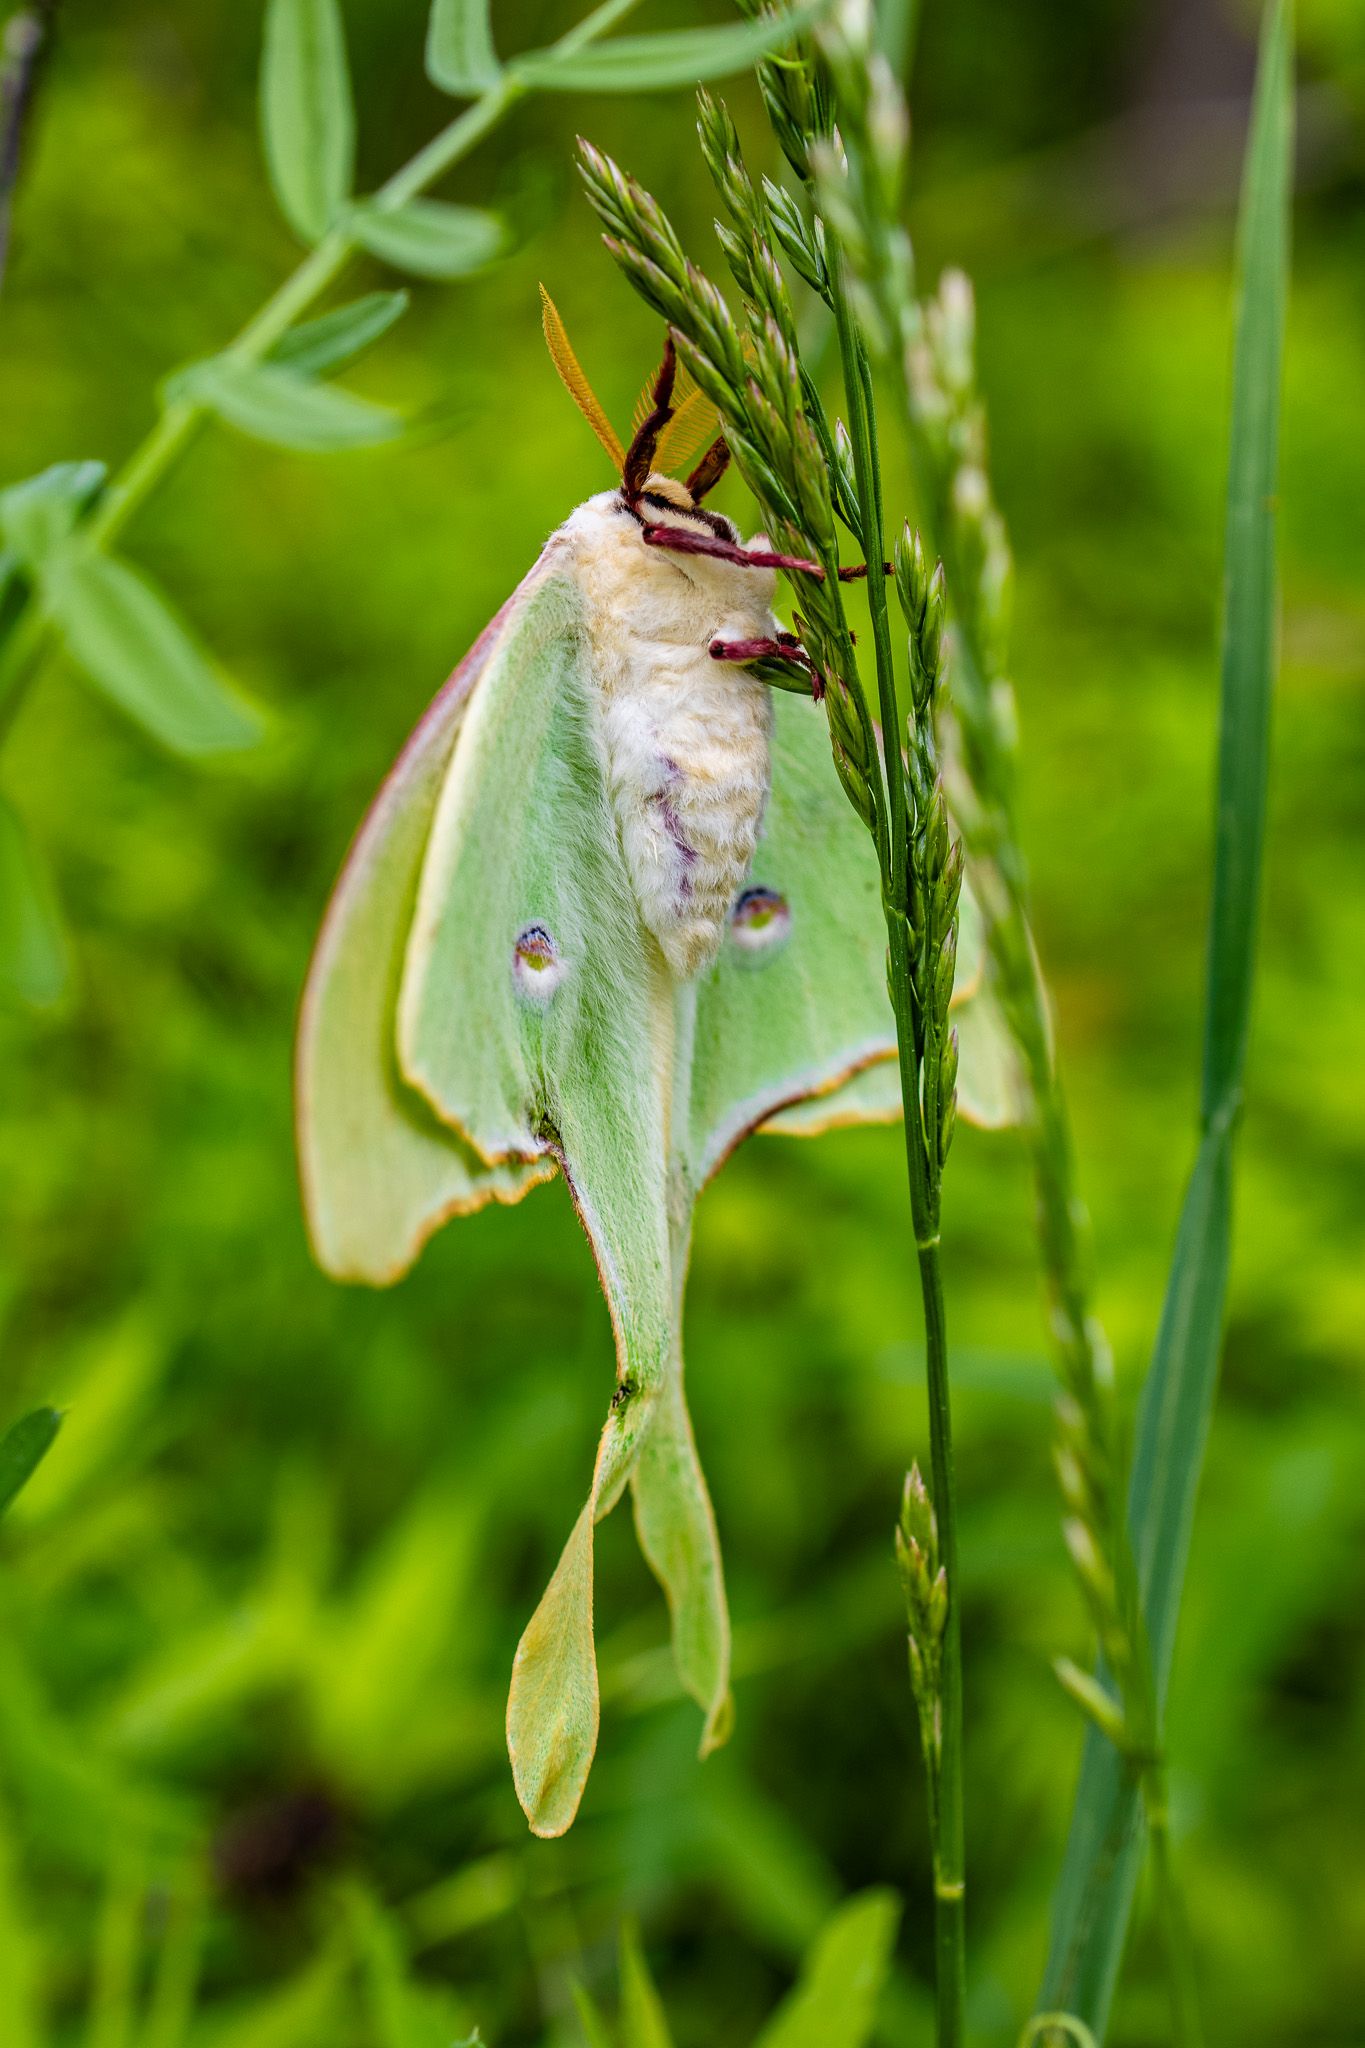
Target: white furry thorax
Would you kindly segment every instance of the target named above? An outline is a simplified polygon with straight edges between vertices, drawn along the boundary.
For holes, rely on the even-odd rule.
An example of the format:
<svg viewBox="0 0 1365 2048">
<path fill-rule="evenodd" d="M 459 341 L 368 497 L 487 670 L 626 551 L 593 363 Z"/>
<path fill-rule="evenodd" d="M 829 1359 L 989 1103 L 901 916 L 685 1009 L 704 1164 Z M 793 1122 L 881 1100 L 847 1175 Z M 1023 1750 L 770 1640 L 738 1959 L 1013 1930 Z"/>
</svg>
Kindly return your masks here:
<svg viewBox="0 0 1365 2048">
<path fill-rule="evenodd" d="M 769 792 L 772 713 L 769 689 L 740 666 L 710 657 L 713 639 L 746 640 L 773 636 L 774 572 L 645 545 L 641 526 L 612 491 L 587 500 L 561 529 L 587 600 L 592 665 L 600 699 L 607 782 L 640 912 L 674 973 L 687 979 L 716 957 L 734 904 L 747 881 Z M 647 509 L 652 522 L 701 532 L 695 519 L 654 506 Z"/>
</svg>

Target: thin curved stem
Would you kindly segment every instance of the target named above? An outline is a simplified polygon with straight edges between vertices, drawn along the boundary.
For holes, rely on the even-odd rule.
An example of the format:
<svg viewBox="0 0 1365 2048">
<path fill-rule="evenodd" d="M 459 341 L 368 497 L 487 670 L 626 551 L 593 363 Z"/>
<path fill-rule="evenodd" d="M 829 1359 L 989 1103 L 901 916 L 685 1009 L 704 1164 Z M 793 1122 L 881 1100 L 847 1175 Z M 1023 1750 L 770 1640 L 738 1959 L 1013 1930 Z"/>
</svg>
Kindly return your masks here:
<svg viewBox="0 0 1365 2048">
<path fill-rule="evenodd" d="M 118 535 L 187 449 L 209 415 L 202 402 L 183 394 L 167 401 L 150 431 L 117 472 L 83 528 L 93 545 L 106 545 Z M 386 210 L 395 209 L 421 193 L 470 152 L 531 91 L 513 64 L 472 104 L 451 121 L 380 187 L 368 204 Z M 341 272 L 359 246 L 344 214 L 228 345 L 226 353 L 243 364 L 260 361 Z M 25 616 L 18 621 L 0 658 L 0 743 L 8 730 L 52 640 L 54 627 L 36 599 L 31 597 Z M 637 4 L 639 0 L 605 0 L 553 46 L 567 55 L 598 39 Z"/>
</svg>

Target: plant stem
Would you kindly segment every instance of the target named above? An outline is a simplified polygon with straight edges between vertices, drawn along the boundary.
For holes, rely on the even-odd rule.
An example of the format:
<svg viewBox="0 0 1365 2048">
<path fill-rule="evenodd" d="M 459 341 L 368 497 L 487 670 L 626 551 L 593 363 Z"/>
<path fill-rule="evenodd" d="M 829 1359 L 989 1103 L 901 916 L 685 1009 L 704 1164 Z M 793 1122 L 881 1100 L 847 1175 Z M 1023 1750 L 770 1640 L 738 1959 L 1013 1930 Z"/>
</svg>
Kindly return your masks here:
<svg viewBox="0 0 1365 2048">
<path fill-rule="evenodd" d="M 955 1479 L 952 1437 L 946 1325 L 940 1256 L 937 1241 L 919 1248 L 918 1259 L 925 1319 L 932 1472 L 942 1560 L 949 1589 L 941 1675 L 941 1747 L 937 1807 L 937 1839 L 934 1856 L 937 2036 L 941 2048 L 958 2048 L 965 2037 L 965 1871 L 961 1614 Z"/>
<path fill-rule="evenodd" d="M 849 310 L 840 260 L 833 266 L 833 297 L 853 451 L 883 730 L 883 750 L 890 815 L 890 870 L 883 883 L 889 946 L 889 982 L 896 1019 L 910 1203 L 923 1306 L 934 1506 L 948 1597 L 942 1659 L 938 1777 L 928 1799 L 934 1864 L 937 2048 L 959 2048 L 965 2037 L 965 1863 L 962 1756 L 963 1733 L 960 1593 L 946 1319 L 940 1258 L 938 1179 L 930 1173 L 930 1145 L 936 1157 L 937 1114 L 931 1139 L 921 1107 L 923 1053 L 912 985 L 911 936 L 905 913 L 909 826 L 899 711 L 882 561 L 885 553 L 879 472 L 867 358 Z"/>
<path fill-rule="evenodd" d="M 184 453 L 208 417 L 206 407 L 194 397 L 178 396 L 166 403 L 150 431 L 117 472 L 83 529 L 93 546 L 111 543 Z M 512 65 L 473 103 L 429 141 L 379 188 L 369 204 L 384 210 L 396 209 L 421 193 L 470 152 L 531 90 Z M 240 363 L 259 362 L 339 274 L 360 247 L 344 214 L 244 327 L 225 352 Z M 0 662 L 0 743 L 53 638 L 53 624 L 33 598 L 25 615 L 14 627 Z M 638 4 L 638 0 L 605 0 L 553 46 L 567 55 L 596 40 Z"/>
<path fill-rule="evenodd" d="M 926 1335 L 926 1364 L 934 1506 L 949 1597 L 942 1655 L 940 1751 L 937 1782 L 929 1801 L 934 1869 L 937 2028 L 937 2048 L 958 2048 L 965 2036 L 965 1862 L 962 1755 L 963 1736 L 961 1626 L 956 1501 L 945 1312 L 937 1215 L 930 1210 L 919 1108 L 921 1068 L 914 1025 L 908 926 L 895 914 L 888 916 L 890 982 L 896 1018 L 910 1198 Z"/>
</svg>

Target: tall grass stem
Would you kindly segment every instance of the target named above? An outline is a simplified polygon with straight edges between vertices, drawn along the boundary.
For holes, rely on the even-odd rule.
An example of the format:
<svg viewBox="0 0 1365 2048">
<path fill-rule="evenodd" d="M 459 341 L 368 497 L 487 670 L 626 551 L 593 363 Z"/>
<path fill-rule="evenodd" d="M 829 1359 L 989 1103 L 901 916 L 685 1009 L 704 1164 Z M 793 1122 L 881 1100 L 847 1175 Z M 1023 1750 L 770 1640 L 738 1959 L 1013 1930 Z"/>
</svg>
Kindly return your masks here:
<svg viewBox="0 0 1365 2048">
<path fill-rule="evenodd" d="M 965 2036 L 965 1844 L 963 1802 L 962 1653 L 955 1480 L 945 1302 L 942 1282 L 937 1189 L 930 1186 L 921 1107 L 923 1074 L 917 1038 L 908 927 L 901 907 L 906 895 L 908 814 L 900 737 L 903 722 L 898 703 L 882 560 L 885 552 L 879 467 L 874 439 L 866 355 L 851 314 L 840 261 L 833 268 L 834 304 L 863 539 L 884 742 L 883 749 L 891 823 L 887 901 L 889 983 L 896 1018 L 910 1201 L 924 1317 L 933 1496 L 948 1595 L 941 1670 L 941 1731 L 937 1783 L 930 1807 L 934 1867 L 937 2048 L 959 2048 Z"/>
</svg>

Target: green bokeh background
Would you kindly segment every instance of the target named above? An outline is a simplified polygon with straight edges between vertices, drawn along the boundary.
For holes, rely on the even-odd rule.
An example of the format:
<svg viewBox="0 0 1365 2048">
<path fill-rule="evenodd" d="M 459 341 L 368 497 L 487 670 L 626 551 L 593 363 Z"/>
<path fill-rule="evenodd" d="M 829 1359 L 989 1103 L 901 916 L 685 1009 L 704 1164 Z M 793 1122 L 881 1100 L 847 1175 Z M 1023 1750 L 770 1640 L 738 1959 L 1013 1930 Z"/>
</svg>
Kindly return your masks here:
<svg viewBox="0 0 1365 2048">
<path fill-rule="evenodd" d="M 687 96 L 526 104 L 444 188 L 509 212 L 516 248 L 477 281 L 415 288 L 411 312 L 349 381 L 410 411 L 415 431 L 400 447 L 310 461 L 208 433 L 126 537 L 272 716 L 260 750 L 207 773 L 160 756 L 53 659 L 4 750 L 0 779 L 51 859 L 74 936 L 77 993 L 61 1017 L 0 1019 L 0 1336 L 4 1418 L 41 1399 L 70 1410 L 56 1450 L 6 1525 L 0 1570 L 0 2041 L 132 2048 L 120 2022 L 119 1954 L 137 1978 L 211 1873 L 194 2048 L 433 2048 L 476 2023 L 498 2048 L 576 2039 L 567 1973 L 609 1986 L 619 1917 L 638 1913 L 681 2045 L 747 2041 L 831 1905 L 854 1888 L 890 1883 L 907 1901 L 885 2040 L 927 2041 L 927 1849 L 889 1530 L 903 1468 L 927 1443 L 897 1132 L 750 1144 L 704 1198 L 690 1284 L 688 1346 L 696 1423 L 723 1534 L 736 1627 L 738 1727 L 728 1752 L 696 1764 L 697 1712 L 673 1688 L 662 1604 L 619 1514 L 598 1543 L 603 1739 L 580 1822 L 560 1844 L 529 1840 L 501 1747 L 510 1654 L 580 1502 L 612 1369 L 608 1320 L 562 1187 L 451 1228 L 393 1293 L 340 1290 L 311 1266 L 299 1213 L 291 1140 L 291 1030 L 312 936 L 351 829 L 421 706 L 571 507 L 608 477 L 544 358 L 535 283 L 546 280 L 611 411 L 622 421 L 658 351 L 659 331 L 601 250 L 569 163 L 579 129 L 636 169 L 718 273 Z M 1098 1294 L 1129 1406 L 1148 1355 L 1194 1125 L 1208 861 L 1234 189 L 1255 23 L 1237 0 L 929 3 L 917 65 L 914 227 L 923 279 L 961 259 L 976 275 L 995 479 L 1019 561 L 1014 646 L 1027 833 L 1094 1231 Z M 1283 637 L 1259 996 L 1246 1112 L 1229 1338 L 1170 1710 L 1171 1785 L 1213 2044 L 1365 2042 L 1363 1195 L 1360 961 L 1365 951 L 1365 20 L 1354 0 L 1304 0 L 1301 180 L 1282 455 Z M 260 171 L 254 116 L 259 7 L 226 0 L 116 0 L 69 14 L 44 91 L 0 314 L 0 478 L 80 455 L 120 460 L 147 428 L 159 379 L 231 335 L 297 259 Z M 1012 2041 L 1037 1985 L 1081 1733 L 1048 1662 L 1089 1648 L 1058 1530 L 1027 1176 L 1016 1143 L 963 1130 L 952 1157 L 945 1220 L 963 1492 L 973 2027 L 980 2041 Z M 404 160 L 450 111 L 421 77 L 421 0 L 346 0 L 366 184 Z M 1141 1904 L 1112 2040 L 1152 2048 L 1168 2037 L 1159 1955 Z M 505 50 L 538 44 L 574 17 L 560 1 L 504 0 L 493 12 Z M 777 168 L 751 86 L 728 91 L 756 164 Z M 655 0 L 639 27 L 725 18 L 719 0 Z M 411 1979 L 396 2019 L 383 1958 L 403 1952 Z"/>
</svg>

